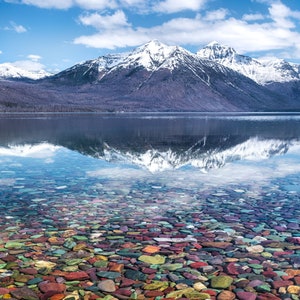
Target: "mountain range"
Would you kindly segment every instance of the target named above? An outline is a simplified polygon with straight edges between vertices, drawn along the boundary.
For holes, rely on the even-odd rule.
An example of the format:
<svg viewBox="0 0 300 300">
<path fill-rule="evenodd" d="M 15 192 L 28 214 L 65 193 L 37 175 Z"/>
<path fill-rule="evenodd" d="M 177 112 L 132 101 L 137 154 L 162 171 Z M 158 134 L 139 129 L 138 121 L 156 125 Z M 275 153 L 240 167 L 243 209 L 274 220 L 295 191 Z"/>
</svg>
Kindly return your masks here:
<svg viewBox="0 0 300 300">
<path fill-rule="evenodd" d="M 196 53 L 192 53 L 181 47 L 175 46 L 168 46 L 155 40 L 139 47 L 128 53 L 106 55 L 93 60 L 85 61 L 54 75 L 42 74 L 27 74 L 9 67 L 9 63 L 0 65 L 0 111 L 162 111 L 202 111 L 206 112 L 271 111 L 300 111 L 300 65 L 289 63 L 283 60 L 259 60 L 239 54 L 233 48 L 212 42 Z"/>
</svg>

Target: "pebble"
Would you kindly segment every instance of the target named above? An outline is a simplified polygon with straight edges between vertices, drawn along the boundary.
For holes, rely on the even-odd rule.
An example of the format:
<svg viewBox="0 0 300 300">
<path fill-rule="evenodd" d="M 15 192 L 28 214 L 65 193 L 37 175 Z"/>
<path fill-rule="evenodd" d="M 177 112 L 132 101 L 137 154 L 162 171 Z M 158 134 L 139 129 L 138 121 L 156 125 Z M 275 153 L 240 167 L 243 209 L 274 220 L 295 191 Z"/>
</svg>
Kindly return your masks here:
<svg viewBox="0 0 300 300">
<path fill-rule="evenodd" d="M 101 281 L 100 281 L 97 286 L 100 291 L 107 292 L 114 292 L 116 291 L 116 287 L 114 281 L 109 279 Z"/>
<path fill-rule="evenodd" d="M 224 289 L 228 288 L 232 284 L 233 280 L 234 279 L 229 276 L 224 276 L 225 275 L 221 276 L 217 276 L 212 278 L 211 281 L 211 287 L 217 289 Z"/>
<path fill-rule="evenodd" d="M 235 293 L 232 292 L 227 290 L 226 290 L 222 291 L 222 292 L 218 294 L 217 299 L 218 300 L 232 300 L 236 299 L 236 297 Z"/>
<path fill-rule="evenodd" d="M 81 299 L 90 300 L 102 299 L 107 300 L 119 299 L 158 300 L 167 299 L 260 300 L 299 299 L 300 289 L 300 236 L 299 232 L 300 214 L 300 201 L 298 195 L 282 188 L 282 183 L 289 187 L 289 181 L 294 181 L 293 187 L 298 185 L 299 177 L 276 179 L 267 187 L 251 189 L 247 184 L 241 186 L 231 183 L 223 187 L 206 186 L 192 187 L 187 183 L 185 188 L 175 186 L 171 188 L 151 179 L 122 183 L 117 180 L 109 182 L 102 178 L 87 177 L 84 172 L 75 180 L 72 172 L 68 174 L 53 168 L 54 178 L 35 177 L 29 182 L 17 185 L 12 193 L 8 186 L 0 187 L 2 201 L 0 205 L 2 213 L 0 217 L 0 295 L 1 299 L 48 300 Z M 72 178 L 68 184 L 64 184 L 66 178 Z M 33 171 L 29 169 L 22 169 L 29 173 Z"/>
</svg>

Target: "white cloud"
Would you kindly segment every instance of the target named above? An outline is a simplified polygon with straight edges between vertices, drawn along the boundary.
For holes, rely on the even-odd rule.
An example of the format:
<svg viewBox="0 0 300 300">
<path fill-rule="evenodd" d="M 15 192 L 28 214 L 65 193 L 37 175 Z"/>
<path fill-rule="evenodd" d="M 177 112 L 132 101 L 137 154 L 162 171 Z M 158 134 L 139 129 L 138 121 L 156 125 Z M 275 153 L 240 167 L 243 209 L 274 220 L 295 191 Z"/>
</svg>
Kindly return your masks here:
<svg viewBox="0 0 300 300">
<path fill-rule="evenodd" d="M 0 49 L 0 54 L 2 54 L 3 53 Z"/>
<path fill-rule="evenodd" d="M 136 9 L 144 12 L 153 10 L 165 13 L 172 13 L 181 11 L 186 10 L 191 10 L 196 11 L 200 9 L 207 0 L 190 0 L 186 1 L 178 0 L 3 0 L 6 2 L 13 3 L 17 3 L 35 6 L 42 8 L 49 9 L 53 8 L 58 9 L 68 9 L 72 7 L 77 6 L 89 10 L 96 10 L 115 9 L 130 8 L 134 10 Z"/>
<path fill-rule="evenodd" d="M 21 0 L 20 2 L 23 4 L 31 5 L 36 6 L 42 8 L 50 8 L 63 9 L 67 9 L 73 6 L 73 0 Z"/>
<path fill-rule="evenodd" d="M 119 10 L 120 11 L 116 11 L 113 15 L 101 15 L 97 13 L 94 13 L 82 16 L 81 15 L 79 19 L 82 24 L 87 26 L 91 26 L 99 30 L 109 29 L 110 30 L 117 28 L 117 29 L 129 26 L 131 25 L 127 22 L 126 14 L 125 16 L 124 12 Z"/>
<path fill-rule="evenodd" d="M 76 5 L 85 9 L 98 10 L 104 9 L 108 8 L 113 9 L 118 7 L 116 1 L 98 0 L 75 0 L 74 3 Z"/>
<path fill-rule="evenodd" d="M 89 47 L 115 49 L 119 47 L 136 46 L 146 42 L 152 39 L 158 39 L 168 44 L 187 45 L 198 45 L 199 47 L 213 40 L 233 46 L 238 51 L 242 53 L 258 51 L 264 52 L 279 51 L 288 53 L 289 58 L 300 54 L 300 44 L 296 42 L 300 40 L 300 33 L 295 30 L 295 20 L 300 19 L 300 11 L 294 11 L 280 2 L 277 2 L 269 5 L 269 15 L 263 16 L 259 14 L 244 15 L 241 19 L 235 18 L 231 16 L 229 11 L 225 9 L 220 9 L 212 11 L 198 12 L 194 18 L 174 18 L 157 26 L 149 27 L 135 27 L 129 23 L 123 11 L 118 11 L 112 15 L 91 14 L 80 18 L 81 23 L 85 25 L 94 27 L 96 30 L 95 34 L 77 37 L 74 41 L 75 44 L 82 44 Z M 187 6 L 198 8 L 203 5 L 203 1 L 191 1 Z M 177 8 L 183 9 L 184 4 L 174 1 L 173 6 L 169 8 L 168 12 Z M 166 1 L 160 3 L 160 7 L 167 3 Z"/>
<path fill-rule="evenodd" d="M 228 10 L 222 8 L 217 10 L 207 12 L 205 16 L 205 20 L 210 21 L 222 20 L 225 19 L 228 14 Z"/>
<path fill-rule="evenodd" d="M 294 12 L 290 10 L 291 9 L 281 3 L 273 3 L 269 9 L 270 16 L 277 26 L 283 28 L 294 28 L 296 25 L 292 22 L 291 18 L 299 18 L 300 20 L 300 12 Z"/>
<path fill-rule="evenodd" d="M 157 6 L 153 9 L 156 11 L 166 13 L 174 13 L 182 11 L 187 10 L 197 11 L 202 8 L 206 1 L 207 0 L 190 0 L 186 1 L 178 0 L 165 0 L 157 4 Z"/>
<path fill-rule="evenodd" d="M 258 14 L 247 14 L 243 15 L 242 20 L 247 21 L 255 21 L 264 20 L 265 18 L 266 17 L 261 14 L 257 13 Z"/>
<path fill-rule="evenodd" d="M 10 23 L 10 27 L 5 28 L 8 30 L 12 30 L 18 33 L 23 33 L 27 31 L 27 30 L 24 26 L 16 24 L 15 22 L 11 21 Z"/>
<path fill-rule="evenodd" d="M 27 58 L 33 61 L 38 61 L 42 58 L 40 57 L 42 56 L 31 54 L 27 56 Z"/>
</svg>

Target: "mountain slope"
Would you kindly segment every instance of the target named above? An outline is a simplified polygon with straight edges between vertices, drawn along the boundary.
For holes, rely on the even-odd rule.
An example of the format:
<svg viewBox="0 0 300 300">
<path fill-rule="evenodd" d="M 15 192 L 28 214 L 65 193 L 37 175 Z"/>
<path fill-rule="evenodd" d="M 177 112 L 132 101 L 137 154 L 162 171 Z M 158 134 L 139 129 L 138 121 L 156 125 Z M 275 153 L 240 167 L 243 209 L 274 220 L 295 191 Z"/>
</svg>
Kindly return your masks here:
<svg viewBox="0 0 300 300">
<path fill-rule="evenodd" d="M 109 107 L 115 110 L 151 110 L 176 111 L 180 110 L 189 111 L 233 111 L 256 110 L 268 110 L 281 105 L 281 99 L 243 75 L 212 61 L 204 60 L 180 47 L 172 46 L 167 46 L 157 41 L 152 41 L 125 55 L 106 56 L 79 64 L 44 81 L 49 84 L 66 88 L 77 89 L 77 94 L 88 97 L 95 106 L 102 106 L 105 110 Z"/>
</svg>

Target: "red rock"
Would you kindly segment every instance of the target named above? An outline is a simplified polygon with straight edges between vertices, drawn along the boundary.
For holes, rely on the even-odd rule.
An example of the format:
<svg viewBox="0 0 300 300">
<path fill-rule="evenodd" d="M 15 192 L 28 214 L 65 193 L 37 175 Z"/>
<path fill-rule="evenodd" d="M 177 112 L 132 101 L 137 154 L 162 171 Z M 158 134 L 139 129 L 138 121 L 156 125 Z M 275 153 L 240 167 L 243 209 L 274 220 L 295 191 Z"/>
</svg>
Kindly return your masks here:
<svg viewBox="0 0 300 300">
<path fill-rule="evenodd" d="M 118 289 L 115 293 L 115 295 L 120 295 L 129 297 L 129 295 L 130 297 L 132 293 L 131 288 L 125 289 L 127 288 L 122 288 Z"/>
<path fill-rule="evenodd" d="M 1 288 L 0 286 L 0 295 L 9 294 L 10 290 L 6 288 Z"/>
<path fill-rule="evenodd" d="M 7 255 L 2 258 L 1 259 L 5 262 L 13 262 L 17 260 L 16 256 L 8 254 L 9 255 Z"/>
<path fill-rule="evenodd" d="M 294 282 L 295 280 L 296 285 L 300 285 L 300 276 L 296 276 L 295 278 L 294 276 Z"/>
<path fill-rule="evenodd" d="M 214 290 L 207 289 L 202 292 L 208 294 L 213 297 L 217 295 L 217 292 Z"/>
<path fill-rule="evenodd" d="M 270 293 L 264 293 L 266 294 L 262 294 L 257 297 L 257 300 L 280 300 L 282 299 Z"/>
<path fill-rule="evenodd" d="M 89 275 L 85 272 L 83 271 L 79 271 L 77 272 L 72 272 L 66 273 L 62 276 L 67 280 L 71 280 L 69 281 L 78 280 L 85 280 L 89 279 Z"/>
<path fill-rule="evenodd" d="M 300 237 L 290 237 L 286 239 L 288 242 L 296 244 L 300 244 Z"/>
<path fill-rule="evenodd" d="M 39 283 L 38 287 L 43 293 L 54 292 L 55 294 L 64 293 L 65 289 L 66 289 L 66 285 L 64 284 L 48 282 L 43 282 Z M 52 295 L 54 295 L 53 293 Z"/>
<path fill-rule="evenodd" d="M 20 273 L 22 273 L 30 275 L 35 275 L 39 272 L 35 269 L 33 268 L 23 268 L 25 269 L 20 269 Z"/>
<path fill-rule="evenodd" d="M 187 225 L 183 223 L 177 223 L 173 225 L 176 227 L 184 227 Z"/>
<path fill-rule="evenodd" d="M 49 239 L 46 237 L 40 237 L 32 240 L 34 241 L 32 242 L 37 243 L 44 243 Z"/>
<path fill-rule="evenodd" d="M 276 251 L 278 252 L 274 252 L 273 255 L 275 256 L 279 256 L 290 255 L 294 253 L 294 251 Z"/>
<path fill-rule="evenodd" d="M 124 279 L 123 277 L 121 283 L 120 287 L 129 287 L 136 283 L 136 281 L 129 279 L 124 277 Z"/>
<path fill-rule="evenodd" d="M 293 282 L 289 280 L 277 280 L 272 282 L 273 288 L 277 289 L 281 287 L 286 287 L 294 284 L 293 283 Z"/>
<path fill-rule="evenodd" d="M 194 248 L 195 247 L 196 249 L 200 249 L 203 247 L 199 244 L 197 243 L 193 243 L 195 244 L 192 244 Z"/>
<path fill-rule="evenodd" d="M 225 269 L 226 269 L 226 273 L 232 275 L 238 275 L 239 273 L 236 266 L 234 262 L 232 262 L 228 264 Z"/>
<path fill-rule="evenodd" d="M 47 275 L 42 277 L 44 281 L 50 282 L 54 282 L 55 284 L 56 280 L 55 276 L 49 275 Z"/>
<path fill-rule="evenodd" d="M 203 247 L 216 248 L 225 249 L 229 247 L 230 246 L 232 246 L 232 244 L 228 242 L 203 242 L 202 245 Z"/>
<path fill-rule="evenodd" d="M 256 300 L 257 296 L 255 293 L 247 292 L 243 291 L 239 291 L 238 293 L 237 291 L 237 298 L 240 300 Z"/>
<path fill-rule="evenodd" d="M 154 297 L 152 298 L 156 297 L 159 297 L 164 295 L 165 294 L 161 291 L 154 290 L 152 291 L 146 291 L 145 294 L 146 297 Z"/>
<path fill-rule="evenodd" d="M 157 270 L 155 269 L 149 268 L 145 268 L 141 271 L 145 274 L 153 274 L 157 272 Z"/>
<path fill-rule="evenodd" d="M 277 273 L 272 270 L 267 270 L 262 273 L 265 277 L 269 278 L 273 278 L 278 276 Z"/>
<path fill-rule="evenodd" d="M 193 262 L 195 263 L 191 263 L 189 266 L 189 267 L 197 269 L 203 267 L 203 266 L 207 266 L 209 265 L 205 262 Z"/>
</svg>

